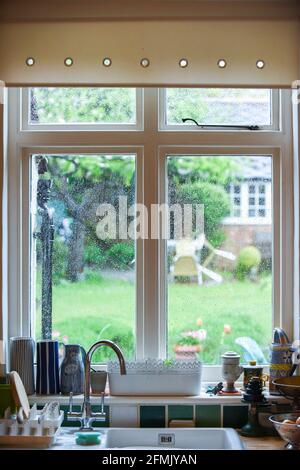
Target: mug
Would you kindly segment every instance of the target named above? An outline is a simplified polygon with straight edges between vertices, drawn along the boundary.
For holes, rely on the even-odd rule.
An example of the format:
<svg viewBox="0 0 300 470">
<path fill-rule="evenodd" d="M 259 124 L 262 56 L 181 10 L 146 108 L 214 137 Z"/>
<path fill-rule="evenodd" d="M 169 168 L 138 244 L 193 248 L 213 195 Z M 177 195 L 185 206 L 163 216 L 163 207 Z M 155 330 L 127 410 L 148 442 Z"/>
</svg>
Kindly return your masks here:
<svg viewBox="0 0 300 470">
<path fill-rule="evenodd" d="M 105 371 L 98 371 L 92 370 L 90 371 L 91 383 L 91 393 L 95 395 L 100 395 L 105 392 L 106 385 L 107 379 L 107 372 Z"/>
<path fill-rule="evenodd" d="M 42 340 L 37 342 L 37 368 L 36 389 L 36 393 L 39 394 L 52 395 L 60 393 L 59 374 L 59 342 L 55 340 Z"/>
<path fill-rule="evenodd" d="M 11 337 L 9 346 L 10 356 L 10 371 L 15 371 L 19 374 L 24 386 L 27 395 L 31 395 L 35 392 L 34 375 L 34 364 L 35 344 L 34 340 L 30 337 Z"/>
</svg>

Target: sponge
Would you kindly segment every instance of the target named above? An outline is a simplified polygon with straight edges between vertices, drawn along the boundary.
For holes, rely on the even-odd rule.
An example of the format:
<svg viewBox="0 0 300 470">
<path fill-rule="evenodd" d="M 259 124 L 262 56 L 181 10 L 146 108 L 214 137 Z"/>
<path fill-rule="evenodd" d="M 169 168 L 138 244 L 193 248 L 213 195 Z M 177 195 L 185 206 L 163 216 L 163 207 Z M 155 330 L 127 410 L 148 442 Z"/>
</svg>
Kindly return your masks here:
<svg viewBox="0 0 300 470">
<path fill-rule="evenodd" d="M 100 444 L 101 440 L 100 439 L 100 432 L 78 432 L 74 435 L 76 435 L 76 444 L 85 446 L 91 445 L 95 445 Z"/>
</svg>

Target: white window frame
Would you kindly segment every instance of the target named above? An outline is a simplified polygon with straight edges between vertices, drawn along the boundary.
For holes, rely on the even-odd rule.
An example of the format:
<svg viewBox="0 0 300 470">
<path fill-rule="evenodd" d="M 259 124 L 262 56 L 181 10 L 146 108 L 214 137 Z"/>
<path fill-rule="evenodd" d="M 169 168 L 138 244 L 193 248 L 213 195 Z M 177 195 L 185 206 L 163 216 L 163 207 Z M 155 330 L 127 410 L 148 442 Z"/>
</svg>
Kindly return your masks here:
<svg viewBox="0 0 300 470">
<path fill-rule="evenodd" d="M 137 189 L 149 212 L 151 205 L 165 200 L 165 171 L 163 163 L 166 155 L 181 154 L 243 154 L 257 155 L 272 154 L 276 161 L 276 170 L 273 175 L 273 184 L 276 189 L 276 210 L 273 217 L 274 229 L 274 240 L 273 249 L 275 254 L 274 261 L 274 324 L 282 326 L 290 337 L 293 338 L 293 268 L 294 264 L 293 243 L 293 153 L 291 133 L 291 94 L 289 90 L 282 91 L 283 118 L 281 131 L 255 132 L 209 131 L 195 132 L 159 130 L 159 89 L 147 87 L 144 91 L 144 113 L 146 117 L 143 132 L 101 130 L 87 131 L 61 130 L 55 134 L 51 128 L 39 131 L 23 129 L 20 120 L 21 98 L 19 89 L 8 89 L 9 98 L 7 171 L 8 193 L 6 202 L 8 215 L 4 225 L 7 229 L 7 240 L 8 260 L 5 267 L 7 285 L 7 301 L 8 337 L 29 334 L 30 319 L 29 314 L 29 245 L 28 241 L 29 227 L 28 207 L 29 199 L 29 175 L 26 161 L 31 152 L 85 153 L 87 149 L 110 153 L 115 151 L 141 155 L 138 173 Z M 136 352 L 137 358 L 150 357 L 166 357 L 166 328 L 164 242 L 148 238 L 139 249 L 141 253 L 137 268 L 141 288 L 137 288 L 137 339 Z M 204 376 L 208 380 L 214 380 L 220 373 L 220 366 L 206 366 Z M 282 186 L 291 190 L 279 191 Z"/>
<path fill-rule="evenodd" d="M 166 88 L 161 88 L 159 91 L 159 104 L 160 110 L 159 125 L 159 129 L 163 131 L 170 131 L 205 132 L 216 132 L 216 129 L 203 129 L 199 127 L 192 123 L 172 124 L 167 124 L 167 107 Z M 236 131 L 238 130 L 227 129 L 227 132 L 246 132 L 244 133 L 253 132 L 259 132 L 280 131 L 281 127 L 280 98 L 280 94 L 279 90 L 271 90 L 271 116 L 272 124 L 270 125 L 259 126 L 260 129 L 257 131 L 253 131 L 245 129 Z M 217 127 L 220 130 L 226 130 L 226 125 L 221 125 Z M 257 123 L 251 123 L 251 121 L 248 125 L 254 125 Z M 190 116 L 184 116 L 184 118 L 188 118 Z"/>
<path fill-rule="evenodd" d="M 29 114 L 29 89 L 21 89 L 21 130 L 26 131 L 50 131 L 54 132 L 61 131 L 72 131 L 75 127 L 77 131 L 105 131 L 139 131 L 143 130 L 143 89 L 139 88 L 135 88 L 136 94 L 135 98 L 136 114 L 136 122 L 132 123 L 58 123 L 45 124 L 35 123 L 31 123 L 28 118 Z"/>
<path fill-rule="evenodd" d="M 168 199 L 167 194 L 167 167 L 166 162 L 168 157 L 185 156 L 198 158 L 202 156 L 222 157 L 223 156 L 239 156 L 272 157 L 273 177 L 273 181 L 280 181 L 281 158 L 279 148 L 254 147 L 242 148 L 243 153 L 236 147 L 226 147 L 220 151 L 220 148 L 211 146 L 209 147 L 193 146 L 181 147 L 168 147 L 162 146 L 160 150 L 160 204 L 167 203 Z M 281 279 L 278 261 L 274 254 L 276 248 L 280 246 L 280 233 L 275 228 L 281 218 L 281 214 L 280 191 L 272 191 L 273 218 L 272 229 L 273 236 L 272 244 L 273 276 L 272 294 L 273 320 L 272 327 L 279 324 L 281 315 L 280 309 L 283 299 L 278 303 L 276 295 L 281 291 L 280 286 Z M 166 328 L 167 308 L 167 272 L 164 266 L 166 266 L 167 244 L 167 240 L 160 240 L 160 246 L 161 286 L 160 284 L 161 293 L 160 297 L 165 300 L 161 305 L 161 332 L 160 343 L 162 352 L 160 353 L 166 357 L 167 345 L 167 332 Z"/>
</svg>

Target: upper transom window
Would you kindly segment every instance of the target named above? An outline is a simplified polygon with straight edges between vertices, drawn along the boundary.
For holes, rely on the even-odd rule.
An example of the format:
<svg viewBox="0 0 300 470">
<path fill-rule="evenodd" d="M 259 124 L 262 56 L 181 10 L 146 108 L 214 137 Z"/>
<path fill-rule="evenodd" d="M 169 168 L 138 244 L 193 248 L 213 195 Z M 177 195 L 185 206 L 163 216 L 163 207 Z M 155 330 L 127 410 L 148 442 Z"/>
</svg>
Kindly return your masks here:
<svg viewBox="0 0 300 470">
<path fill-rule="evenodd" d="M 270 89 L 224 89 L 202 88 L 167 88 L 161 92 L 163 104 L 161 126 L 175 128 L 182 127 L 188 130 L 190 128 L 196 130 L 204 126 L 204 128 L 231 128 L 234 130 L 253 130 L 274 129 L 278 129 L 278 94 Z"/>
<path fill-rule="evenodd" d="M 89 126 L 98 129 L 102 127 L 105 129 L 110 128 L 117 130 L 121 128 L 137 128 L 141 127 L 141 101 L 142 91 L 135 88 L 68 88 L 37 87 L 28 89 L 28 92 L 23 93 L 23 107 L 28 110 L 22 127 L 26 128 L 35 126 L 41 130 L 46 127 L 50 127 L 54 130 L 58 127 L 66 130 L 69 126 L 77 128 L 81 126 L 85 129 Z"/>
</svg>

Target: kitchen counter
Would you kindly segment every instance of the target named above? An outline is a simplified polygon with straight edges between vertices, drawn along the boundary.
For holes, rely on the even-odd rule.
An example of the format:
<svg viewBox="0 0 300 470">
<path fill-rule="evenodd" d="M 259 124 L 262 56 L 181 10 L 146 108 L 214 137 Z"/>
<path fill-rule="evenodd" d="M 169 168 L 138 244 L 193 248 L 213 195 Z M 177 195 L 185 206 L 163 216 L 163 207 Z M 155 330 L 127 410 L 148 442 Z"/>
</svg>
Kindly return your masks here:
<svg viewBox="0 0 300 470">
<path fill-rule="evenodd" d="M 240 436 L 245 446 L 246 450 L 284 450 L 285 442 L 279 437 L 273 437 L 268 436 L 262 437 L 257 437 L 253 438 Z"/>
</svg>

